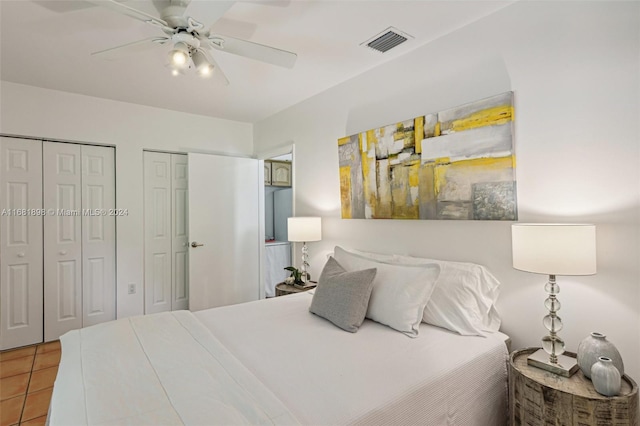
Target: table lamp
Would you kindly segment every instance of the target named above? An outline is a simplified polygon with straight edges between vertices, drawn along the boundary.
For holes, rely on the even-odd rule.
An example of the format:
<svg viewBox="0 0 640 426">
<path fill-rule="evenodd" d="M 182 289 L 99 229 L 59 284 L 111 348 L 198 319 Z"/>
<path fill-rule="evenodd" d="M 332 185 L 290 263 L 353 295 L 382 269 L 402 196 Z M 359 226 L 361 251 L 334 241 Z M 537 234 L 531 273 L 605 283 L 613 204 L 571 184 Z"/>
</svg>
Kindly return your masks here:
<svg viewBox="0 0 640 426">
<path fill-rule="evenodd" d="M 308 258 L 308 250 L 306 244 L 307 242 L 320 241 L 321 239 L 321 217 L 290 217 L 288 220 L 288 240 L 291 242 L 303 242 L 302 253 L 301 280 L 305 283 L 307 282 L 308 276 L 307 268 L 309 267 Z"/>
<path fill-rule="evenodd" d="M 536 224 L 518 223 L 512 225 L 512 244 L 513 268 L 523 271 L 549 275 L 549 280 L 545 287 L 548 297 L 544 303 L 549 312 L 543 319 L 543 324 L 550 334 L 542 338 L 542 348 L 528 357 L 529 364 L 569 378 L 578 368 L 576 359 L 563 355 L 565 351 L 565 343 L 556 333 L 562 329 L 562 322 L 557 313 L 561 305 L 556 296 L 560 290 L 556 282 L 556 275 L 592 275 L 596 273 L 596 246 L 595 225 L 583 224 Z"/>
</svg>

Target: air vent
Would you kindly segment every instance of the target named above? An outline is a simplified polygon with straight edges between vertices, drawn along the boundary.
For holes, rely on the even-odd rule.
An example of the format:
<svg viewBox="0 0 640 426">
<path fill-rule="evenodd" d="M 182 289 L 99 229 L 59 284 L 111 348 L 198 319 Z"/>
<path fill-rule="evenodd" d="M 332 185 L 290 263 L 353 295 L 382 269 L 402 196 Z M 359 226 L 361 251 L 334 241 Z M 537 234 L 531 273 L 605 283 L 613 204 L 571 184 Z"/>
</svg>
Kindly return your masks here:
<svg viewBox="0 0 640 426">
<path fill-rule="evenodd" d="M 412 38 L 414 38 L 408 34 L 403 32 L 393 27 L 390 27 L 361 44 L 377 51 L 384 53 Z"/>
</svg>

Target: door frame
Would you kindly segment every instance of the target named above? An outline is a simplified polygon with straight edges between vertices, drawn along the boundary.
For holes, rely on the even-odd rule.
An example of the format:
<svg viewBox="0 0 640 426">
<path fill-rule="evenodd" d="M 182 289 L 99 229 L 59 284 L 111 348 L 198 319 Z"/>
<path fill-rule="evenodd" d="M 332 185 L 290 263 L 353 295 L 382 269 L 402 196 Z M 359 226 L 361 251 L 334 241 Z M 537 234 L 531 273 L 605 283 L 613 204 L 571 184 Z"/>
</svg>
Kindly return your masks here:
<svg viewBox="0 0 640 426">
<path fill-rule="evenodd" d="M 292 154 L 291 186 L 292 192 L 292 213 L 295 217 L 295 202 L 296 198 L 295 181 L 295 167 L 296 159 L 295 144 L 292 140 L 281 145 L 262 151 L 255 153 L 259 162 L 259 183 L 261 186 L 259 193 L 259 215 L 261 219 L 259 227 L 259 232 L 261 245 L 260 246 L 259 285 L 260 299 L 265 299 L 265 267 L 266 263 L 265 258 L 265 239 L 266 235 L 265 228 L 265 218 L 266 212 L 265 208 L 264 179 L 264 160 L 283 155 Z M 291 243 L 291 250 L 293 254 L 295 243 Z"/>
</svg>

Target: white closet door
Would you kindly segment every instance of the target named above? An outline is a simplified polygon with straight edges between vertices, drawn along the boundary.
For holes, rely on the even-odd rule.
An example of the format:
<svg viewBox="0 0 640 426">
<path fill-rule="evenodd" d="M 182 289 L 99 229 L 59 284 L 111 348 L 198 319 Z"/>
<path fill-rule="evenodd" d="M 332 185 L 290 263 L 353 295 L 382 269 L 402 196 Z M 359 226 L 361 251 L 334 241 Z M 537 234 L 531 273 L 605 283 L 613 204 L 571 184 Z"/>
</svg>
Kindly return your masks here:
<svg viewBox="0 0 640 426">
<path fill-rule="evenodd" d="M 171 154 L 151 152 L 144 152 L 144 200 L 145 266 L 145 314 L 153 313 L 171 310 L 171 280 L 172 250 L 171 235 Z"/>
<path fill-rule="evenodd" d="M 43 293 L 42 280 L 43 244 L 42 240 L 43 218 L 41 211 L 31 215 L 17 214 L 20 209 L 42 209 L 42 142 L 2 137 L 0 141 L 0 208 L 3 212 L 0 223 L 0 350 L 41 342 L 43 338 L 43 314 L 42 307 Z"/>
<path fill-rule="evenodd" d="M 81 146 L 82 160 L 82 209 L 84 213 L 82 219 L 82 261 L 83 327 L 115 319 L 116 315 L 115 246 L 115 216 L 113 215 L 115 207 L 115 176 L 114 149 L 109 147 L 93 146 Z"/>
<path fill-rule="evenodd" d="M 54 340 L 69 330 L 81 328 L 83 319 L 82 304 L 82 289 L 81 184 L 81 146 L 75 144 L 43 142 L 43 183 L 44 209 L 54 209 L 55 214 L 47 214 L 44 219 L 44 295 L 45 341 Z"/>
<path fill-rule="evenodd" d="M 179 154 L 171 154 L 171 159 L 172 171 L 171 175 L 172 211 L 171 210 L 172 225 L 172 310 L 189 309 L 188 288 L 188 159 L 187 155 Z"/>
</svg>

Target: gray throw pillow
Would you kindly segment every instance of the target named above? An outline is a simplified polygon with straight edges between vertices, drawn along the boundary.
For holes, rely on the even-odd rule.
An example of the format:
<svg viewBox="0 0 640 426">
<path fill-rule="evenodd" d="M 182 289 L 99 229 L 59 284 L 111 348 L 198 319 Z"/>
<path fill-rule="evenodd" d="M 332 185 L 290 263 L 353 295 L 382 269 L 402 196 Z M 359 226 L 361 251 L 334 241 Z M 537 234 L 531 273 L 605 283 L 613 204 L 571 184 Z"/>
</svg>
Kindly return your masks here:
<svg viewBox="0 0 640 426">
<path fill-rule="evenodd" d="M 373 281 L 377 271 L 377 268 L 348 272 L 331 256 L 322 271 L 310 306 L 309 311 L 330 321 L 337 326 L 347 331 L 355 333 L 363 322 L 367 311 L 369 300 L 373 287 Z"/>
</svg>

